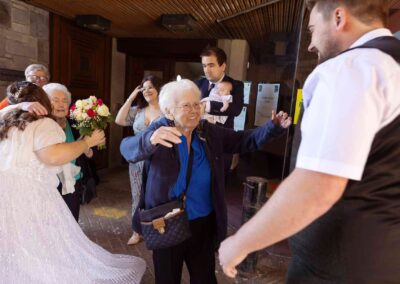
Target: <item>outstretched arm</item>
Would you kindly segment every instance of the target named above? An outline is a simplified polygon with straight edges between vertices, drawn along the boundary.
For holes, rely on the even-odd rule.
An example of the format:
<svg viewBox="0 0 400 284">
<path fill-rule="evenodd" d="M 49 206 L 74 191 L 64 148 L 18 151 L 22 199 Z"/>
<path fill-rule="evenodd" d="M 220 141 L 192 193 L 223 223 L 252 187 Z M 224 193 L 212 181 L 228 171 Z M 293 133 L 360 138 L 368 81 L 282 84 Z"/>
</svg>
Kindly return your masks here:
<svg viewBox="0 0 400 284">
<path fill-rule="evenodd" d="M 70 143 L 62 143 L 56 144 L 40 149 L 35 152 L 38 158 L 44 163 L 48 165 L 58 166 L 66 164 L 75 159 L 81 155 L 86 152 L 92 147 L 105 143 L 105 136 L 103 130 L 95 130 L 91 136 L 86 136 L 81 140 Z"/>
<path fill-rule="evenodd" d="M 7 113 L 13 110 L 21 110 L 25 111 L 39 115 L 47 115 L 48 113 L 46 109 L 38 102 L 24 102 L 22 103 L 17 104 L 13 105 L 10 105 L 0 110 L 0 120 Z"/>
<path fill-rule="evenodd" d="M 265 144 L 269 142 L 273 139 L 278 137 L 282 135 L 287 128 L 291 125 L 291 117 L 289 117 L 287 113 L 281 111 L 277 114 L 273 110 L 271 119 L 263 125 L 254 129 L 242 131 L 236 131 L 229 129 L 221 127 L 220 131 L 223 132 L 224 151 L 227 153 L 239 153 L 250 152 L 258 150 L 262 148 Z"/>
<path fill-rule="evenodd" d="M 138 135 L 132 136 L 126 138 L 121 142 L 120 149 L 121 153 L 126 160 L 133 163 L 144 160 L 148 158 L 155 152 L 158 147 L 166 147 L 171 148 L 175 144 L 182 143 L 180 138 L 181 134 L 175 127 L 171 127 L 163 126 L 158 122 L 153 123 L 145 130 Z"/>
<path fill-rule="evenodd" d="M 287 238 L 304 228 L 328 211 L 341 197 L 349 179 L 304 169 L 296 168 L 282 184 L 278 188 L 271 198 L 252 219 L 242 226 L 238 232 L 224 241 L 219 250 L 219 259 L 225 273 L 230 277 L 234 277 L 237 272 L 235 267 L 250 253 L 268 246 Z"/>
</svg>

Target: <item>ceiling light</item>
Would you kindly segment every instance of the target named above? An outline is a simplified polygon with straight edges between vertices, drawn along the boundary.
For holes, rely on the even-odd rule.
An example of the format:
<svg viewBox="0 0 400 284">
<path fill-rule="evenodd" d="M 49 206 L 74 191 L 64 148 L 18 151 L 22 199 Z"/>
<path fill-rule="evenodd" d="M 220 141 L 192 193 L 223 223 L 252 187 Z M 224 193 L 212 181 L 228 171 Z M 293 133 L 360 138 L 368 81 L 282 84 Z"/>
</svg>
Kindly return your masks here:
<svg viewBox="0 0 400 284">
<path fill-rule="evenodd" d="M 162 14 L 161 17 L 161 25 L 168 29 L 169 30 L 174 32 L 187 31 L 192 31 L 194 28 L 196 22 L 192 15 L 190 14 Z"/>
<path fill-rule="evenodd" d="M 102 32 L 109 30 L 109 29 L 111 25 L 111 21 L 101 16 L 97 15 L 79 15 L 75 18 L 77 25 L 90 29 L 98 31 L 104 31 Z"/>
</svg>

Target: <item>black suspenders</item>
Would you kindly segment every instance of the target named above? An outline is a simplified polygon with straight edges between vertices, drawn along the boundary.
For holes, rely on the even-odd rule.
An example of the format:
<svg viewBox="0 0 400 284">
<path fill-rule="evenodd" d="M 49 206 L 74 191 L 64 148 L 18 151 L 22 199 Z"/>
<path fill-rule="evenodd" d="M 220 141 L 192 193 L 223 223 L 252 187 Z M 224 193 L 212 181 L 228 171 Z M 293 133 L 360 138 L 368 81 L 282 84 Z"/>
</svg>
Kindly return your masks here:
<svg viewBox="0 0 400 284">
<path fill-rule="evenodd" d="M 400 64 L 400 40 L 392 36 L 382 36 L 384 37 L 379 37 L 371 40 L 367 42 L 362 45 L 352 48 L 346 50 L 341 53 L 343 53 L 354 49 L 363 48 L 373 48 L 378 49 L 385 53 L 389 55 L 396 61 Z"/>
</svg>

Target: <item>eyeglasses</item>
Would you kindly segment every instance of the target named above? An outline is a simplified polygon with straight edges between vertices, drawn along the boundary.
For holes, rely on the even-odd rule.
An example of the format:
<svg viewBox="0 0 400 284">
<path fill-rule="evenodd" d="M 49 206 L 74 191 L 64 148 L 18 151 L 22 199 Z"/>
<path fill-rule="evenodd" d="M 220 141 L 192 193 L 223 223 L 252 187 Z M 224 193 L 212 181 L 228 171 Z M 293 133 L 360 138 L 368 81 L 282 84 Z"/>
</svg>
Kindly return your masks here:
<svg viewBox="0 0 400 284">
<path fill-rule="evenodd" d="M 27 77 L 28 81 L 33 82 L 48 82 L 48 77 L 44 76 L 28 75 Z"/>
<path fill-rule="evenodd" d="M 191 103 L 188 103 L 184 104 L 180 106 L 176 106 L 176 108 L 181 108 L 184 112 L 188 112 L 193 109 L 197 111 L 200 110 L 201 106 L 201 103 L 197 103 L 189 104 Z"/>
</svg>

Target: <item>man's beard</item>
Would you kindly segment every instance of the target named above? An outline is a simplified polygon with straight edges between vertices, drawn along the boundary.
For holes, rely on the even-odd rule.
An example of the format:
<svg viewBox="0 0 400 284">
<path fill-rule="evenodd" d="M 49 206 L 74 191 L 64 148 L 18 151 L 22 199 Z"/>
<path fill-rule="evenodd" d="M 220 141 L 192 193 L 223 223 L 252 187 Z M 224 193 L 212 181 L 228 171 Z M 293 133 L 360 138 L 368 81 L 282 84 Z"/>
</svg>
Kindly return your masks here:
<svg viewBox="0 0 400 284">
<path fill-rule="evenodd" d="M 318 52 L 318 64 L 321 64 L 326 61 L 338 55 L 341 51 L 337 43 L 338 42 L 332 41 L 334 40 L 330 40 L 326 42 L 324 53 Z"/>
</svg>

